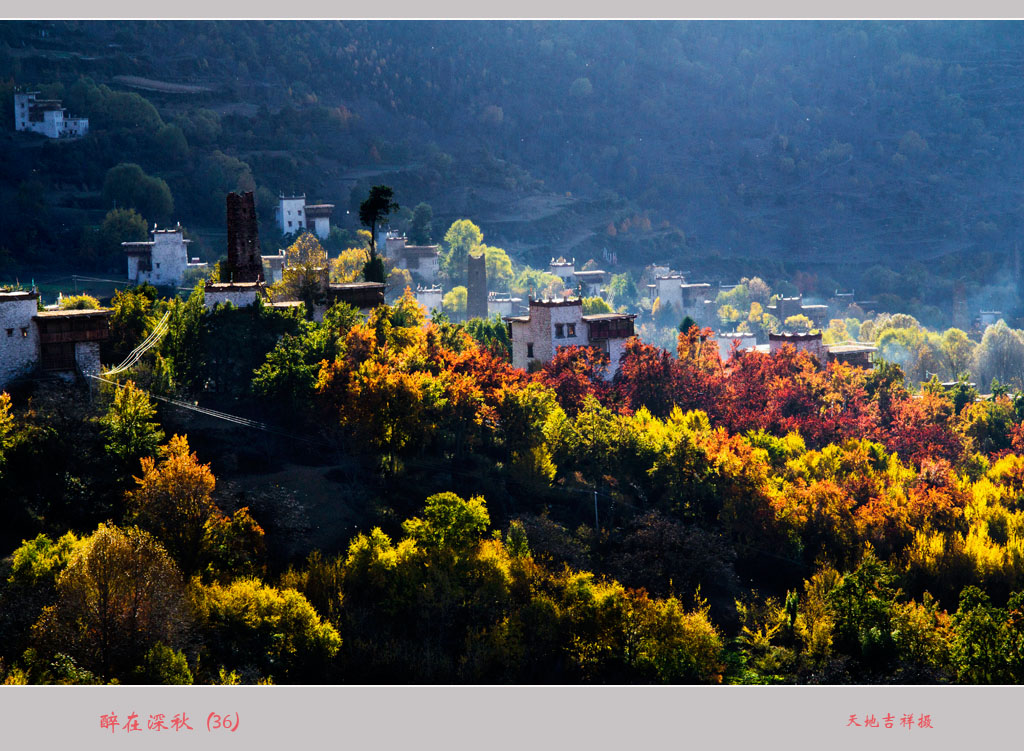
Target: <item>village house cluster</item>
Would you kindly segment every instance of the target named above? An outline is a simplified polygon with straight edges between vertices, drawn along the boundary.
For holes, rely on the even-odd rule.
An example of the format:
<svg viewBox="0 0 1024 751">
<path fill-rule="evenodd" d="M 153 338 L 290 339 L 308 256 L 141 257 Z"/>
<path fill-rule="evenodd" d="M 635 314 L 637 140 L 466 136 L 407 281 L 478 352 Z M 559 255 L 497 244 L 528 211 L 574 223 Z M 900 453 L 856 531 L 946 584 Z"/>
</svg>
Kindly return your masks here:
<svg viewBox="0 0 1024 751">
<path fill-rule="evenodd" d="M 89 119 L 84 117 L 70 117 L 60 100 L 39 99 L 40 92 L 19 92 L 14 94 L 14 106 L 15 130 L 37 133 L 52 139 L 78 138 L 87 134 L 89 129 Z"/>
<path fill-rule="evenodd" d="M 610 274 L 591 263 L 578 270 L 574 258 L 552 257 L 547 270 L 561 281 L 561 291 L 526 300 L 489 289 L 484 254 L 470 254 L 467 260 L 467 318 L 500 316 L 509 330 L 513 366 L 534 371 L 551 360 L 560 348 L 575 345 L 601 348 L 610 357 L 606 377 L 613 377 L 628 339 L 636 335 L 634 313 L 583 314 L 584 298 L 607 298 Z M 283 279 L 289 267 L 285 252 L 262 256 L 253 193 L 227 195 L 227 259 L 222 263 L 218 280 L 204 282 L 206 309 L 227 303 L 243 308 L 260 302 L 268 307 L 287 308 L 309 304 L 311 316 L 319 322 L 328 308 L 340 300 L 366 313 L 385 302 L 385 284 L 373 282 L 330 283 L 328 268 L 303 270 L 313 276 L 314 300 L 271 299 L 269 287 Z M 0 292 L 0 386 L 38 370 L 53 373 L 93 375 L 100 373 L 99 342 L 109 337 L 109 310 L 37 311 L 38 293 L 22 291 Z M 863 343 L 823 344 L 821 330 L 833 313 L 852 304 L 852 293 L 838 294 L 831 304 L 808 304 L 800 297 L 780 297 L 766 310 L 782 321 L 799 314 L 807 317 L 819 331 L 773 334 L 760 344 L 753 333 L 724 331 L 718 319 L 715 298 L 725 285 L 688 281 L 686 275 L 655 265 L 644 272 L 651 300 L 672 308 L 675 317 L 715 329 L 719 351 L 725 359 L 735 345 L 740 351 L 757 350 L 774 354 L 787 345 L 810 353 L 822 364 L 837 360 L 871 368 L 875 347 Z M 189 255 L 189 240 L 180 224 L 164 228 L 153 227 L 148 241 L 124 243 L 129 283 L 184 288 L 192 271 L 204 272 L 207 264 Z M 403 234 L 384 228 L 378 237 L 378 246 L 395 267 L 406 270 L 416 286 L 415 297 L 428 313 L 442 309 L 443 295 L 439 245 L 411 245 Z M 280 196 L 276 214 L 277 226 L 285 235 L 311 232 L 321 238 L 329 236 L 332 204 L 307 204 L 304 196 Z"/>
</svg>

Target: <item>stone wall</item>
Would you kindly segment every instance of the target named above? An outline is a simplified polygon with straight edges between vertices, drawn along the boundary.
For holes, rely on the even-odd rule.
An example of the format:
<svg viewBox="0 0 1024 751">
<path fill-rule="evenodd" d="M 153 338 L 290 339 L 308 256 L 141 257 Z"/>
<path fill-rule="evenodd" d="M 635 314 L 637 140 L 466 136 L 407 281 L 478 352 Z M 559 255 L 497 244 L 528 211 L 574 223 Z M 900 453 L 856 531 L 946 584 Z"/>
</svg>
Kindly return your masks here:
<svg viewBox="0 0 1024 751">
<path fill-rule="evenodd" d="M 0 389 L 12 380 L 29 373 L 37 366 L 39 349 L 38 333 L 33 321 L 37 308 L 37 294 L 25 292 L 4 293 L 0 292 Z"/>
<path fill-rule="evenodd" d="M 100 353 L 100 346 L 99 342 L 76 342 L 74 346 L 75 348 L 75 361 L 78 372 L 85 377 L 97 375 L 101 372 Z"/>
<path fill-rule="evenodd" d="M 206 309 L 211 309 L 222 303 L 229 302 L 238 307 L 247 307 L 255 304 L 257 298 L 261 293 L 259 288 L 255 285 L 242 287 L 231 285 L 225 285 L 224 287 L 208 286 L 205 291 L 204 300 Z"/>
</svg>

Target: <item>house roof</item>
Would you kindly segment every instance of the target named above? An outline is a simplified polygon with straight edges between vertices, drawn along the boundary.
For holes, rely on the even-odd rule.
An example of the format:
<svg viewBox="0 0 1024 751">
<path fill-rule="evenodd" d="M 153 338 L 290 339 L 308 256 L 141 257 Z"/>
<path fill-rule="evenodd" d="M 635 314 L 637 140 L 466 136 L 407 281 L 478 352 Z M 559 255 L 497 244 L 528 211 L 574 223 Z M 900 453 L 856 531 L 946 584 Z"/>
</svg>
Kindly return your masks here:
<svg viewBox="0 0 1024 751">
<path fill-rule="evenodd" d="M 848 343 L 832 345 L 826 345 L 830 354 L 851 354 L 864 352 L 868 353 L 877 351 L 877 347 L 869 344 L 853 342 L 855 343 Z"/>
<path fill-rule="evenodd" d="M 606 314 L 597 314 L 585 315 L 581 318 L 586 322 L 593 322 L 605 320 L 632 320 L 636 318 L 636 314 L 604 313 Z"/>
<path fill-rule="evenodd" d="M 0 291 L 0 302 L 5 302 L 19 300 L 34 299 L 39 297 L 38 293 L 24 290 L 14 290 L 12 291 Z"/>
<path fill-rule="evenodd" d="M 40 311 L 36 313 L 36 317 L 45 319 L 80 318 L 105 318 L 111 316 L 112 310 L 108 309 L 75 309 L 73 310 L 52 310 Z"/>
<path fill-rule="evenodd" d="M 264 282 L 231 282 L 227 283 L 221 282 L 207 282 L 205 286 L 207 290 L 221 291 L 238 290 L 248 290 L 261 288 L 265 286 Z"/>
<path fill-rule="evenodd" d="M 357 289 L 384 289 L 386 284 L 374 282 L 352 282 L 350 283 L 330 283 L 329 287 L 334 290 Z"/>
</svg>

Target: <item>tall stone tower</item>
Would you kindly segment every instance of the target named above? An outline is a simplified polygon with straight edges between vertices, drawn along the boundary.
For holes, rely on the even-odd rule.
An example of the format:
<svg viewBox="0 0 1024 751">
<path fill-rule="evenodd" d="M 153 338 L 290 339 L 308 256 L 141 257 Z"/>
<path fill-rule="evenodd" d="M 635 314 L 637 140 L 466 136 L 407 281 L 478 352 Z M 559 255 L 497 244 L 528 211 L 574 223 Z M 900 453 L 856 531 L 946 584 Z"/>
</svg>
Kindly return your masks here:
<svg viewBox="0 0 1024 751">
<path fill-rule="evenodd" d="M 969 316 L 965 287 L 963 281 L 957 281 L 954 287 L 952 299 L 952 326 L 963 331 L 969 331 L 971 322 Z"/>
<path fill-rule="evenodd" d="M 468 259 L 467 314 L 467 318 L 486 318 L 488 314 L 488 297 L 485 258 L 484 254 L 476 255 L 469 254 Z"/>
<path fill-rule="evenodd" d="M 233 193 L 227 194 L 226 202 L 227 222 L 227 264 L 221 275 L 221 282 L 260 282 L 264 281 L 257 222 L 253 193 L 247 192 L 243 194 Z"/>
</svg>

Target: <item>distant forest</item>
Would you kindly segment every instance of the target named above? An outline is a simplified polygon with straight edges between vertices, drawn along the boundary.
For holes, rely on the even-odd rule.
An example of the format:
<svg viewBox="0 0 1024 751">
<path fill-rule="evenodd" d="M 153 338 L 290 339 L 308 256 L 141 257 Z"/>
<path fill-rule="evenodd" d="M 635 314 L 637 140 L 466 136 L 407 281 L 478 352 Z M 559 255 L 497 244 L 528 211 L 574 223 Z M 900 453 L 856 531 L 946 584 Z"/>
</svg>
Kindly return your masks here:
<svg viewBox="0 0 1024 751">
<path fill-rule="evenodd" d="M 74 22 L 0 23 L 0 200 L 16 209 L 0 216 L 0 271 L 85 262 L 120 269 L 118 254 L 90 248 L 84 229 L 99 226 L 112 204 L 103 190 L 106 171 L 126 161 L 165 181 L 174 199 L 167 218 L 194 230 L 202 255 L 216 259 L 224 190 L 255 188 L 266 227 L 278 191 L 299 191 L 349 210 L 383 174 L 403 206 L 431 203 L 440 226 L 470 216 L 517 261 L 536 264 L 562 252 L 583 259 L 615 253 L 622 268 L 662 261 L 697 277 L 732 281 L 755 272 L 771 281 L 804 272 L 797 285 L 809 296 L 826 296 L 839 287 L 895 297 L 936 327 L 948 323 L 951 287 L 962 280 L 974 304 L 1016 311 L 1015 257 L 1019 226 L 1024 38 L 1015 22 Z M 11 90 L 26 85 L 62 98 L 73 113 L 90 117 L 94 131 L 81 142 L 54 144 L 13 133 Z"/>
</svg>

